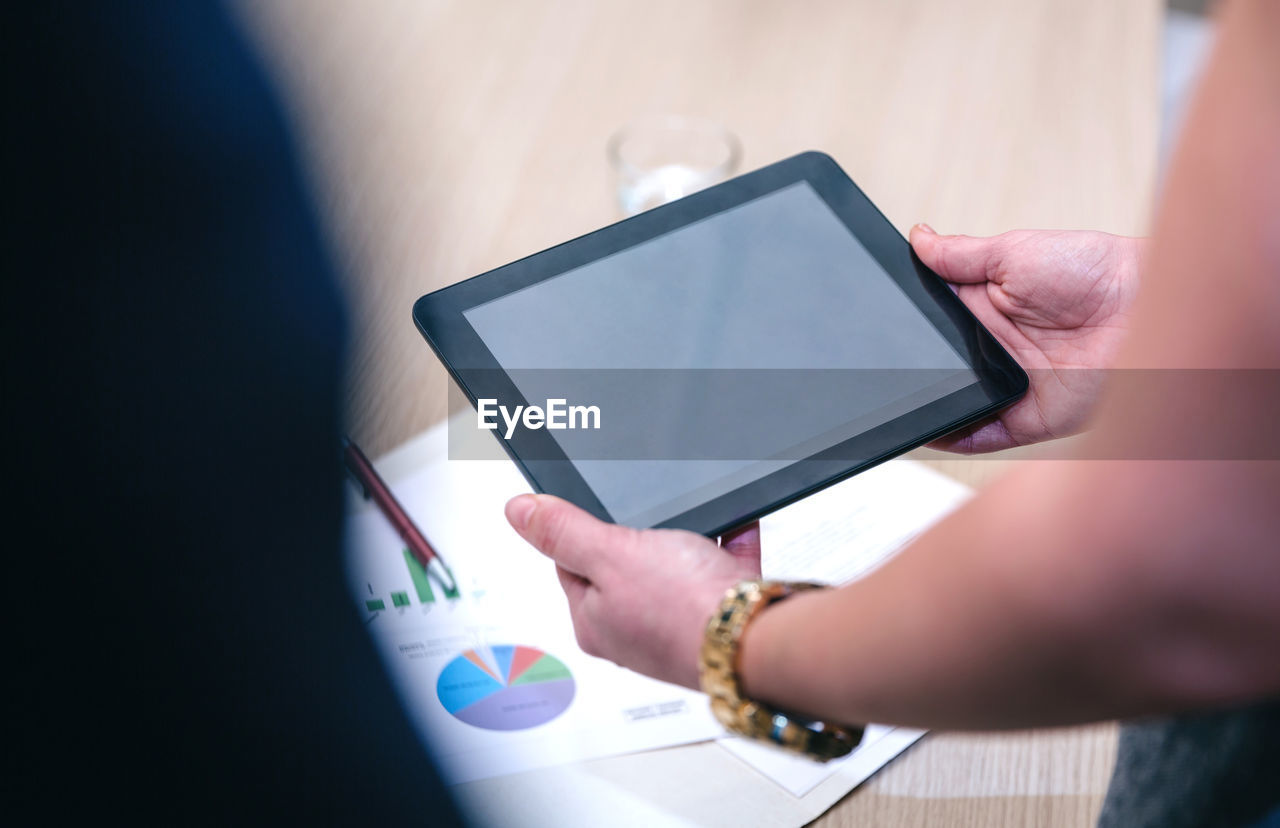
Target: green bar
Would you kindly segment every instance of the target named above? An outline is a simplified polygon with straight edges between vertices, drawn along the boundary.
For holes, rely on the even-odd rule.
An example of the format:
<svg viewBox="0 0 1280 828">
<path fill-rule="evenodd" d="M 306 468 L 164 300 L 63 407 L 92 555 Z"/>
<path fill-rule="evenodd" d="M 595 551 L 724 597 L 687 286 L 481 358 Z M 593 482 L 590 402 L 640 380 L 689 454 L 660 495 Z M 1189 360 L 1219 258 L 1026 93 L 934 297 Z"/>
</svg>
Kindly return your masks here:
<svg viewBox="0 0 1280 828">
<path fill-rule="evenodd" d="M 370 600 L 366 600 L 366 606 L 369 611 L 379 611 L 385 609 L 385 604 L 383 600 L 379 599 L 372 599 Z"/>
<path fill-rule="evenodd" d="M 391 598 L 393 606 L 398 607 L 406 607 L 410 605 L 410 600 L 407 592 L 401 591 L 391 592 Z"/>
<path fill-rule="evenodd" d="M 404 558 L 420 603 L 431 603 L 435 601 L 434 594 L 429 582 L 428 574 L 423 566 L 413 556 L 410 550 L 406 546 L 403 550 Z"/>
</svg>

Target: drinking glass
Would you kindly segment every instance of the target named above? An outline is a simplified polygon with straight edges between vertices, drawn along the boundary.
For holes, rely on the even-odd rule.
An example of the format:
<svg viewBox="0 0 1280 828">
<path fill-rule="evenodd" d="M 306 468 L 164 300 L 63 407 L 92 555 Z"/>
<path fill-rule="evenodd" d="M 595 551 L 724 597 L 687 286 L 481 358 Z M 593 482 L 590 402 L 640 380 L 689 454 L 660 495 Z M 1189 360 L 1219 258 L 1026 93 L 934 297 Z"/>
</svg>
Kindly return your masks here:
<svg viewBox="0 0 1280 828">
<path fill-rule="evenodd" d="M 739 139 L 725 127 L 711 120 L 673 115 L 664 115 L 631 123 L 613 134 L 607 143 L 607 155 L 615 174 L 618 205 L 624 216 L 630 216 L 679 198 L 729 178 L 736 172 L 741 159 L 741 145 Z"/>
</svg>

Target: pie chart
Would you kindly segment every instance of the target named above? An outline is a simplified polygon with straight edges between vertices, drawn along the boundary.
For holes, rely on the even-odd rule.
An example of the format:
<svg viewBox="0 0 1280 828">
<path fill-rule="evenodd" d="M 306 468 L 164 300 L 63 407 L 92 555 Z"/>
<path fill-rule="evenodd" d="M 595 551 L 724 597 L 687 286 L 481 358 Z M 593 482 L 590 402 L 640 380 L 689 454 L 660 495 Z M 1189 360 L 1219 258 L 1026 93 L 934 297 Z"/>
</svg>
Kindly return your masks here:
<svg viewBox="0 0 1280 828">
<path fill-rule="evenodd" d="M 575 694 L 575 682 L 568 668 L 557 658 L 537 648 L 520 645 L 492 645 L 466 650 L 448 662 L 437 679 L 437 695 L 443 707 L 452 715 L 464 723 L 489 730 L 510 731 L 534 727 L 555 719 L 568 708 Z"/>
</svg>

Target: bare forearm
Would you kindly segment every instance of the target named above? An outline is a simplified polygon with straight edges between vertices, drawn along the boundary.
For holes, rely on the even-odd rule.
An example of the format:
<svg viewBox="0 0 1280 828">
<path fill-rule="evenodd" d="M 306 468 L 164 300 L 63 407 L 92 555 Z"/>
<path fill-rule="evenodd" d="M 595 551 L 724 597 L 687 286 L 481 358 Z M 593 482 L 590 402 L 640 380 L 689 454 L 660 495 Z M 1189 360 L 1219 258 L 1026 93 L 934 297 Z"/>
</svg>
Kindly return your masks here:
<svg viewBox="0 0 1280 828">
<path fill-rule="evenodd" d="M 1204 539 L 1184 537 L 1181 549 L 1159 525 L 1168 523 L 1166 512 L 1200 500 L 1205 480 L 1158 490 L 1161 471 L 1154 466 L 1123 472 L 1110 462 L 1092 461 L 1037 465 L 999 483 L 869 577 L 839 590 L 793 598 L 765 611 L 745 633 L 741 667 L 746 692 L 781 707 L 840 721 L 875 721 L 939 728 L 979 729 L 1062 724 L 1216 704 L 1247 697 L 1280 678 L 1254 669 L 1267 658 L 1266 588 L 1244 596 L 1235 582 L 1201 575 L 1191 558 Z M 1261 570 L 1248 577 L 1261 585 L 1274 578 Z M 1236 567 L 1224 559 L 1224 572 Z"/>
<path fill-rule="evenodd" d="M 1030 504 L 1062 501 L 1045 490 L 1054 483 L 1041 474 L 1036 481 L 1005 481 L 917 541 L 899 557 L 869 577 L 837 591 L 792 599 L 763 613 L 748 631 L 743 643 L 742 672 L 746 692 L 781 706 L 840 721 L 873 721 L 948 728 L 991 728 L 1087 719 L 1113 712 L 1101 709 L 1088 677 L 1099 672 L 1099 653 L 1086 645 L 1091 625 L 1080 621 L 1074 606 L 1096 603 L 1096 596 L 1086 595 L 1101 576 L 1074 574 L 1064 546 L 1072 541 L 1042 531 L 1053 516 L 1022 512 Z M 999 507 L 1017 487 L 1017 509 Z M 1045 543 L 1027 543 L 1029 528 Z M 1105 629 L 1107 619 L 1093 614 L 1098 628 Z"/>
</svg>

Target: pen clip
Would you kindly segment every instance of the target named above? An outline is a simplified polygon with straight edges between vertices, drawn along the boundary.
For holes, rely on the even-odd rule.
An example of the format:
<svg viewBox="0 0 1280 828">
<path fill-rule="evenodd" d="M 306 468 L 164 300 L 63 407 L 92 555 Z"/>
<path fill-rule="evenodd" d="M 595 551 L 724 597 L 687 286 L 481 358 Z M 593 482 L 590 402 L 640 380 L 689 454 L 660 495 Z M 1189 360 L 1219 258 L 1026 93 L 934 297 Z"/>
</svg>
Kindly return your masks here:
<svg viewBox="0 0 1280 828">
<path fill-rule="evenodd" d="M 349 472 L 347 476 L 351 484 L 352 482 L 363 500 L 367 501 L 372 499 L 372 491 L 359 479 Z"/>
<path fill-rule="evenodd" d="M 340 441 L 343 454 L 343 466 L 346 472 L 346 477 L 355 485 L 363 500 L 367 501 L 373 498 L 373 491 L 356 472 L 349 460 L 353 454 L 359 456 L 359 450 L 355 448 L 349 437 L 342 435 Z"/>
</svg>

